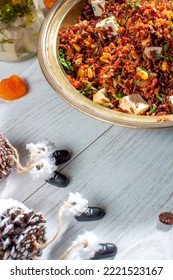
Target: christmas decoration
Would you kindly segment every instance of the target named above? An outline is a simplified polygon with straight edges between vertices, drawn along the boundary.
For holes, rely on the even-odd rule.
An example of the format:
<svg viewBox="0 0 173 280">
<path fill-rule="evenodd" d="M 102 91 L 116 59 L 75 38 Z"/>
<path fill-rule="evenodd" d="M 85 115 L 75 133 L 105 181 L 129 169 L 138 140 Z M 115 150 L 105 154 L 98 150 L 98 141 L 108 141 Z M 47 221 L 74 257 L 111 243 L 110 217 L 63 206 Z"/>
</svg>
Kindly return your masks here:
<svg viewBox="0 0 173 280">
<path fill-rule="evenodd" d="M 57 186 L 64 187 L 68 185 L 69 181 L 69 179 L 59 172 L 56 171 L 57 168 L 59 164 L 65 163 L 67 161 L 71 158 L 71 154 L 66 150 L 58 150 L 54 151 L 54 147 L 55 148 L 53 144 L 47 141 L 42 141 L 44 142 L 39 142 L 35 144 L 31 143 L 26 145 L 26 148 L 29 150 L 30 154 L 30 163 L 34 164 L 35 161 L 38 161 L 36 165 L 29 171 L 33 178 L 36 179 L 42 178 L 44 179 L 50 184 Z"/>
<path fill-rule="evenodd" d="M 72 244 L 64 253 L 60 258 L 62 260 L 64 259 L 69 260 L 73 259 L 74 260 L 79 259 L 77 260 L 88 259 L 93 258 L 95 254 L 99 249 L 99 238 L 94 233 L 86 231 L 84 234 L 78 236 L 77 238 Z"/>
<path fill-rule="evenodd" d="M 71 217 L 74 216 L 78 216 L 85 212 L 88 206 L 88 200 L 87 200 L 84 198 L 78 193 L 71 193 L 70 192 L 69 197 L 60 207 L 58 213 L 58 227 L 56 232 L 54 236 L 49 240 L 43 244 L 39 244 L 38 242 L 35 242 L 35 246 L 39 249 L 43 249 L 47 247 L 50 244 L 57 239 L 60 234 L 61 231 L 63 226 L 63 220 L 67 221 L 66 222 L 66 229 L 67 227 L 71 221 Z"/>
<path fill-rule="evenodd" d="M 32 175 L 33 179 L 46 179 L 58 168 L 56 167 L 54 159 L 52 155 L 53 154 L 52 145 L 47 141 L 42 141 L 44 142 L 39 142 L 35 144 L 31 143 L 26 145 L 26 149 L 28 149 L 30 154 L 29 153 L 29 158 L 25 167 L 23 167 L 20 163 L 18 151 L 13 147 L 14 152 L 16 156 L 11 156 L 14 160 L 16 163 L 18 173 L 23 173 L 28 172 Z"/>
<path fill-rule="evenodd" d="M 70 260 L 80 260 L 99 259 L 114 257 L 116 255 L 117 251 L 117 247 L 112 243 L 99 243 L 99 239 L 97 235 L 91 232 L 86 231 L 84 234 L 78 236 L 77 238 L 72 244 L 64 253 L 60 258 L 62 261 L 63 259 Z"/>
<path fill-rule="evenodd" d="M 55 234 L 52 239 L 46 241 L 45 234 L 46 231 L 45 226 L 45 220 L 41 213 L 34 213 L 33 210 L 30 210 L 21 203 L 15 200 L 11 199 L 1 199 L 0 202 L 0 259 L 33 259 L 40 255 L 41 251 L 58 238 L 58 237 L 63 225 L 63 216 L 65 213 L 69 223 L 72 215 L 79 215 L 85 211 L 89 202 L 78 193 L 74 194 L 70 192 L 68 200 L 63 203 L 58 212 L 58 228 Z"/>
<path fill-rule="evenodd" d="M 99 245 L 99 249 L 95 254 L 93 258 L 90 259 L 100 259 L 114 257 L 117 253 L 117 248 L 115 244 L 111 243 L 100 243 Z"/>
<path fill-rule="evenodd" d="M 85 212 L 78 216 L 75 216 L 76 220 L 79 221 L 93 221 L 101 219 L 104 217 L 105 213 L 103 209 L 99 207 L 88 207 L 85 211 Z"/>
<path fill-rule="evenodd" d="M 36 213 L 32 210 L 27 208 L 24 204 L 12 199 L 0 199 L 0 260 L 32 260 L 36 258 L 41 255 L 41 250 L 37 248 L 34 244 L 35 242 L 39 242 L 40 245 L 46 242 L 45 234 L 46 232 L 45 223 L 46 221 L 41 213 Z"/>
<path fill-rule="evenodd" d="M 61 173 L 57 171 L 54 171 L 53 175 L 48 179 L 46 179 L 46 182 L 52 185 L 59 187 L 65 187 L 69 184 L 69 180 L 66 176 Z"/>
<path fill-rule="evenodd" d="M 22 173 L 29 172 L 34 180 L 38 180 L 39 179 L 43 179 L 50 184 L 60 187 L 65 187 L 69 184 L 69 179 L 64 175 L 57 171 L 58 165 L 66 162 L 71 158 L 71 154 L 66 150 L 55 150 L 55 146 L 48 141 L 39 142 L 35 144 L 31 143 L 26 145 L 26 148 L 29 152 L 29 157 L 26 166 L 22 166 L 19 159 L 19 155 L 17 149 L 10 144 L 7 140 L 0 135 L 0 179 L 9 174 L 12 170 L 12 165 L 16 162 L 16 168 L 18 173 Z"/>
<path fill-rule="evenodd" d="M 9 158 L 10 154 L 12 157 L 14 154 L 14 152 L 10 145 L 9 141 L 0 134 L 0 180 L 6 176 L 13 171 L 14 160 L 11 158 Z"/>
<path fill-rule="evenodd" d="M 102 213 L 104 212 L 101 208 L 93 207 L 88 207 L 88 201 L 79 193 L 70 193 L 68 198 L 60 207 L 58 211 L 58 225 L 57 230 L 54 235 L 50 240 L 46 240 L 46 221 L 41 213 L 36 213 L 32 210 L 27 208 L 24 204 L 12 199 L 0 199 L 0 260 L 31 260 L 36 259 L 41 255 L 42 251 L 60 236 L 63 232 L 64 221 L 66 221 L 66 229 L 73 217 L 78 217 L 80 222 L 80 216 L 82 216 L 82 222 L 87 212 L 92 212 L 91 209 L 99 209 Z M 79 235 L 70 248 L 67 249 L 62 256 L 61 259 L 93 259 L 106 258 L 116 254 L 116 246 L 111 243 L 99 243 L 99 238 L 94 234 L 90 232 L 87 232 L 83 235 Z M 95 221 L 95 215 L 91 216 Z"/>
</svg>

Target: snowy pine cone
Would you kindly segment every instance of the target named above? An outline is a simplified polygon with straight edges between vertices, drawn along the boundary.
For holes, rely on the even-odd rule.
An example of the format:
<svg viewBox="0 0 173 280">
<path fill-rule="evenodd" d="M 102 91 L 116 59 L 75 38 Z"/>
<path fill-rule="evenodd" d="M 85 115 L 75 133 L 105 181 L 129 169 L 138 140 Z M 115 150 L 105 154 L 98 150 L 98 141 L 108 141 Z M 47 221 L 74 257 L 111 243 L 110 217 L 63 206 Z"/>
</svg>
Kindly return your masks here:
<svg viewBox="0 0 173 280">
<path fill-rule="evenodd" d="M 4 177 L 8 175 L 13 170 L 12 165 L 13 167 L 14 162 L 13 160 L 8 158 L 9 155 L 14 155 L 14 153 L 10 146 L 10 145 L 7 139 L 5 139 L 0 133 L 0 180 Z"/>
<path fill-rule="evenodd" d="M 31 260 L 41 255 L 41 250 L 36 247 L 34 243 L 35 241 L 42 245 L 46 240 L 45 235 L 46 231 L 45 224 L 46 221 L 41 213 L 34 213 L 34 211 L 27 208 L 21 203 L 11 199 L 1 199 L 0 202 L 0 260 Z M 1 205 L 7 205 L 6 210 L 5 207 L 1 207 Z"/>
</svg>

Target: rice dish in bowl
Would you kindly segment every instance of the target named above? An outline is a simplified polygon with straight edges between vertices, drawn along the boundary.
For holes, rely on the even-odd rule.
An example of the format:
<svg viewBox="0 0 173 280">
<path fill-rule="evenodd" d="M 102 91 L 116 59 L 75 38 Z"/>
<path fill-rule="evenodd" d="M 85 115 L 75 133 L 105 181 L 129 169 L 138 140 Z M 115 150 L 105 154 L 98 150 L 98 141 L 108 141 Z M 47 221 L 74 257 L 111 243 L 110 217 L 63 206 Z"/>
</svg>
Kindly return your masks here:
<svg viewBox="0 0 173 280">
<path fill-rule="evenodd" d="M 172 126 L 173 112 L 172 98 L 173 94 L 173 59 L 172 55 L 173 43 L 172 29 L 173 7 L 171 1 L 102 1 L 86 1 L 77 0 L 73 1 L 61 1 L 55 5 L 44 21 L 40 36 L 39 45 L 43 47 L 38 52 L 40 64 L 43 71 L 50 84 L 63 99 L 81 112 L 104 121 L 120 125 L 151 128 Z M 94 4 L 100 8 L 100 15 L 95 14 Z"/>
</svg>

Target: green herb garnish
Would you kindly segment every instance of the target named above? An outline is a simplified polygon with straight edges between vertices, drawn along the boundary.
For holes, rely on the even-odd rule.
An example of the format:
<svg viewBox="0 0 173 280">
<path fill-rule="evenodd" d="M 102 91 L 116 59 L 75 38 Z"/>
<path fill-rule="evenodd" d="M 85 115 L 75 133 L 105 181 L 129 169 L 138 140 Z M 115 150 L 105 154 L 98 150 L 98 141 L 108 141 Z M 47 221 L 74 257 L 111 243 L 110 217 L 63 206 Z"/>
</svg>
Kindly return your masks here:
<svg viewBox="0 0 173 280">
<path fill-rule="evenodd" d="M 148 72 L 145 68 L 141 67 L 137 67 L 137 70 L 141 71 L 145 71 L 147 74 Z"/>
<path fill-rule="evenodd" d="M 163 100 L 164 94 L 156 94 L 156 98 L 163 103 Z"/>
<path fill-rule="evenodd" d="M 125 19 L 124 25 L 125 27 L 128 20 L 130 17 L 130 15 L 127 15 Z"/>
<path fill-rule="evenodd" d="M 154 53 L 154 57 L 160 58 L 164 58 L 162 59 L 173 61 L 173 57 L 171 56 L 165 56 L 159 53 Z"/>
<path fill-rule="evenodd" d="M 127 6 L 126 4 L 126 9 L 132 8 L 131 9 L 135 10 L 140 6 L 140 2 L 138 1 L 136 1 L 126 0 Z"/>
<path fill-rule="evenodd" d="M 124 95 L 123 93 L 115 93 L 117 94 L 113 94 L 113 96 L 116 100 L 120 101 L 118 100 L 121 100 Z"/>
<path fill-rule="evenodd" d="M 64 68 L 64 69 L 68 70 L 72 70 L 73 72 L 73 68 L 71 62 L 66 60 L 65 58 L 65 54 L 62 49 L 59 49 L 59 58 L 60 62 Z"/>
<path fill-rule="evenodd" d="M 170 28 L 173 29 L 173 21 L 170 21 Z"/>
<path fill-rule="evenodd" d="M 135 1 L 133 5 L 132 3 L 132 7 L 135 11 L 140 5 L 140 4 L 137 0 L 136 3 Z"/>
<path fill-rule="evenodd" d="M 89 83 L 88 83 L 79 91 L 84 95 L 88 95 L 93 94 L 92 90 L 96 90 L 98 89 L 94 87 Z"/>
<path fill-rule="evenodd" d="M 167 45 L 163 45 L 163 48 L 164 52 L 167 52 L 169 48 L 169 46 Z"/>
<path fill-rule="evenodd" d="M 156 111 L 157 107 L 155 106 L 151 106 L 150 111 L 150 113 L 154 113 Z"/>
<path fill-rule="evenodd" d="M 127 6 L 126 4 L 126 9 L 127 9 L 131 8 L 130 1 L 131 0 L 126 0 Z"/>
</svg>

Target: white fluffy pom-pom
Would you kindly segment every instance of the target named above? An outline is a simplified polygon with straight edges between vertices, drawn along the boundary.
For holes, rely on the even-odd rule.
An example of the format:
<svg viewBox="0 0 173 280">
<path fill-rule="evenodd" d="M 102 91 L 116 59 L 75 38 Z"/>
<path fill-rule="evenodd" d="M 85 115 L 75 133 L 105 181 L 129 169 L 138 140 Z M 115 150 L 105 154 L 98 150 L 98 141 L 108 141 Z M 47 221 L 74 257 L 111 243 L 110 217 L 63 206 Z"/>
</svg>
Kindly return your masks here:
<svg viewBox="0 0 173 280">
<path fill-rule="evenodd" d="M 95 254 L 99 249 L 100 248 L 98 236 L 91 232 L 86 231 L 84 234 L 80 235 L 78 235 L 77 239 L 73 242 L 72 246 L 74 246 L 73 250 L 68 254 L 66 255 L 65 259 L 72 260 L 85 260 L 93 258 Z"/>
<path fill-rule="evenodd" d="M 36 143 L 36 144 L 31 143 L 26 145 L 26 149 L 30 152 L 30 158 L 36 160 L 40 159 L 41 158 L 48 157 L 52 157 L 53 151 L 54 150 L 53 143 L 52 145 L 49 141 L 45 140 L 46 141 Z"/>
<path fill-rule="evenodd" d="M 45 180 L 51 177 L 53 173 L 57 168 L 57 166 L 55 166 L 54 161 L 52 158 L 46 158 L 46 157 L 44 158 L 39 160 L 39 161 L 38 165 L 32 168 L 29 172 L 33 178 L 33 179 L 37 180 L 39 179 L 43 179 Z"/>
<path fill-rule="evenodd" d="M 69 197 L 67 201 L 65 203 L 64 201 L 64 206 L 68 208 L 69 208 L 69 210 L 74 216 L 78 216 L 85 212 L 88 207 L 88 200 L 82 197 L 83 196 L 79 193 L 69 193 Z"/>
</svg>

